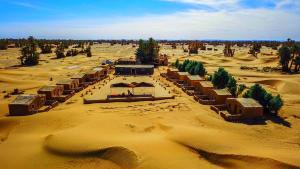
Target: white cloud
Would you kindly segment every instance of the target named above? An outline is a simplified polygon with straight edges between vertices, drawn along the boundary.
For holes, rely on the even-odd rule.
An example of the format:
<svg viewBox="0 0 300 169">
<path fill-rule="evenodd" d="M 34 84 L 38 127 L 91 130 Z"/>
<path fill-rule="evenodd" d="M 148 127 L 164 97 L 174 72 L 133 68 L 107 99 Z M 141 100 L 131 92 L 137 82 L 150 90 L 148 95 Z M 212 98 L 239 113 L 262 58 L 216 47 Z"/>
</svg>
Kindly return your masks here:
<svg viewBox="0 0 300 169">
<path fill-rule="evenodd" d="M 32 35 L 45 38 L 63 38 L 86 39 L 100 39 L 104 38 L 111 39 L 111 38 L 118 39 L 135 39 L 153 37 L 159 39 L 275 39 L 284 40 L 289 37 L 300 40 L 300 18 L 298 14 L 289 12 L 282 10 L 258 9 L 243 9 L 245 10 L 209 12 L 201 10 L 193 10 L 166 15 L 157 15 L 129 18 L 111 18 L 112 22 L 101 22 L 99 18 L 90 21 L 82 20 L 77 20 L 65 22 L 39 23 L 28 23 L 13 25 L 5 25 L 0 28 L 0 31 L 6 35 L 16 35 L 15 33 L 21 32 L 27 36 Z"/>
<path fill-rule="evenodd" d="M 9 2 L 15 5 L 27 8 L 36 9 L 40 9 L 40 7 L 31 3 L 25 2 L 13 1 Z"/>
<path fill-rule="evenodd" d="M 300 8 L 300 1 L 298 0 L 277 0 L 276 4 L 276 8 L 279 9 L 287 7 L 287 6 L 291 9 L 299 10 Z"/>
<path fill-rule="evenodd" d="M 202 5 L 207 6 L 213 9 L 225 9 L 229 10 L 230 9 L 234 9 L 238 7 L 238 4 L 239 0 L 162 0 L 165 1 L 172 2 L 185 3 L 198 5 Z"/>
<path fill-rule="evenodd" d="M 174 2 L 187 3 L 198 4 L 211 6 L 216 5 L 222 5 L 235 4 L 239 1 L 237 0 L 164 0 L 167 1 Z"/>
</svg>

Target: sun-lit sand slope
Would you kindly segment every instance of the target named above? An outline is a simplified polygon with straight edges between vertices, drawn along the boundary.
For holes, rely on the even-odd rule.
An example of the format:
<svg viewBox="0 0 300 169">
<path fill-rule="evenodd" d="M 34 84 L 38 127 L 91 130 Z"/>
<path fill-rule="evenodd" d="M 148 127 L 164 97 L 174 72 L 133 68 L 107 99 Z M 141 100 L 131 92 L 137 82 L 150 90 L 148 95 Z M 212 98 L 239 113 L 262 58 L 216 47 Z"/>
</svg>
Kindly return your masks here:
<svg viewBox="0 0 300 169">
<path fill-rule="evenodd" d="M 254 83 L 260 83 L 274 93 L 279 93 L 284 97 L 285 105 L 280 113 L 282 120 L 267 120 L 266 124 L 256 125 L 239 124 L 226 122 L 222 119 L 207 106 L 200 105 L 173 85 L 158 76 L 165 68 L 156 69 L 155 78 L 177 97 L 173 100 L 167 100 L 151 102 L 118 103 L 83 105 L 81 94 L 85 95 L 85 91 L 80 92 L 65 103 L 48 112 L 24 117 L 7 117 L 7 104 L 15 98 L 4 99 L 2 91 L 11 92 L 15 87 L 24 90 L 28 93 L 35 93 L 38 88 L 42 86 L 70 76 L 78 72 L 86 70 L 98 64 L 100 59 L 114 59 L 134 56 L 135 49 L 130 45 L 124 46 L 97 45 L 93 47 L 93 58 L 82 56 L 72 57 L 60 60 L 52 59 L 54 55 L 41 56 L 42 61 L 40 65 L 33 67 L 9 67 L 18 63 L 17 56 L 18 49 L 10 49 L 6 51 L 0 51 L 0 115 L 0 168 L 11 169 L 67 169 L 71 168 L 130 169 L 138 168 L 143 169 L 188 169 L 211 168 L 300 168 L 300 75 L 285 75 L 278 73 L 264 73 L 253 71 L 240 70 L 240 66 L 246 66 L 255 67 L 276 66 L 278 62 L 275 50 L 271 56 L 259 55 L 257 59 L 247 54 L 248 48 L 239 48 L 234 58 L 225 58 L 222 54 L 222 47 L 218 47 L 219 51 L 215 52 L 203 51 L 196 56 L 188 57 L 180 48 L 172 50 L 170 46 L 163 46 L 161 52 L 170 55 L 172 62 L 178 58 L 183 60 L 188 58 L 202 61 L 206 66 L 210 74 L 222 65 L 240 81 L 248 86 Z M 271 54 L 271 50 L 263 49 L 263 53 Z M 85 90 L 98 91 L 91 86 Z M 49 81 L 52 76 L 53 81 Z"/>
</svg>

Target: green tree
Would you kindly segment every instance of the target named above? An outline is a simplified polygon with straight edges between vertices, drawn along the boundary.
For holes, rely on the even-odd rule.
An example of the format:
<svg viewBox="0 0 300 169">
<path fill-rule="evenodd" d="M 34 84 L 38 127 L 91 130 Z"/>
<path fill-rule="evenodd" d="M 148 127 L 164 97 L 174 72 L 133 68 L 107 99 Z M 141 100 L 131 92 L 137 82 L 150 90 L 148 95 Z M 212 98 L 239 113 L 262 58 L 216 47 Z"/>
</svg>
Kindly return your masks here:
<svg viewBox="0 0 300 169">
<path fill-rule="evenodd" d="M 230 76 L 227 86 L 228 89 L 230 93 L 234 96 L 238 95 L 237 94 L 237 82 L 234 77 Z"/>
<path fill-rule="evenodd" d="M 57 47 L 55 52 L 56 54 L 57 59 L 64 58 L 65 57 L 64 50 L 65 49 L 63 44 L 59 44 Z"/>
<path fill-rule="evenodd" d="M 0 50 L 6 50 L 8 48 L 8 44 L 6 40 L 0 40 Z"/>
<path fill-rule="evenodd" d="M 89 45 L 86 49 L 87 58 L 88 57 L 92 57 L 91 47 Z"/>
<path fill-rule="evenodd" d="M 36 52 L 37 48 L 37 44 L 35 40 L 31 35 L 27 40 L 26 45 L 22 47 L 21 52 L 20 60 L 21 64 L 21 65 L 25 65 L 30 66 L 37 65 L 39 62 L 39 53 Z"/>
<path fill-rule="evenodd" d="M 274 96 L 266 91 L 263 87 L 258 84 L 256 84 L 250 88 L 244 95 L 243 97 L 248 98 L 252 98 L 258 101 L 264 108 L 265 112 L 266 112 L 278 115 L 277 114 L 278 112 L 283 105 L 284 104 L 283 101 L 279 95 L 278 96 Z"/>
<path fill-rule="evenodd" d="M 47 44 L 40 44 L 41 53 L 44 54 L 52 53 L 52 50 L 51 45 Z"/>
<path fill-rule="evenodd" d="M 178 71 L 183 72 L 184 70 L 183 64 L 179 64 L 178 67 Z"/>
<path fill-rule="evenodd" d="M 250 54 L 254 56 L 255 57 L 257 57 L 257 54 L 260 53 L 262 45 L 258 43 L 254 43 L 252 47 L 250 48 L 249 53 Z"/>
<path fill-rule="evenodd" d="M 299 71 L 300 55 L 300 46 L 296 44 L 295 44 L 290 48 L 291 54 L 291 61 L 289 69 L 291 70 L 293 65 L 295 65 L 294 72 L 298 72 Z"/>
<path fill-rule="evenodd" d="M 294 72 L 295 70 L 295 72 L 299 72 L 300 68 L 300 56 L 297 56 L 294 60 L 295 66 Z"/>
<path fill-rule="evenodd" d="M 204 77 L 206 73 L 206 70 L 201 62 L 197 62 L 197 63 L 194 70 L 194 74 L 197 75 L 201 75 L 199 76 Z"/>
<path fill-rule="evenodd" d="M 246 88 L 247 87 L 243 84 L 240 84 L 238 88 L 237 96 L 238 95 L 239 95 L 243 93 L 243 92 Z"/>
<path fill-rule="evenodd" d="M 228 72 L 223 68 L 219 68 L 218 71 L 215 72 L 212 78 L 212 82 L 215 88 L 216 87 L 218 89 L 222 89 L 226 88 L 227 85 L 230 78 L 230 76 Z"/>
<path fill-rule="evenodd" d="M 188 72 L 190 73 L 194 70 L 192 70 L 195 64 L 195 62 L 194 61 L 190 61 L 185 67 L 185 72 Z"/>
<path fill-rule="evenodd" d="M 177 69 L 180 63 L 178 58 L 175 63 L 175 66 Z"/>
<path fill-rule="evenodd" d="M 248 98 L 252 98 L 258 101 L 262 106 L 266 107 L 267 105 L 267 103 L 265 99 L 265 96 L 267 92 L 266 91 L 261 85 L 257 84 L 256 84 L 250 88 L 244 95 L 243 97 Z"/>
<path fill-rule="evenodd" d="M 282 70 L 288 72 L 286 71 L 290 71 L 289 68 L 289 63 L 291 59 L 291 53 L 290 49 L 286 46 L 284 46 L 280 48 L 279 51 L 280 63 L 282 66 Z"/>
<path fill-rule="evenodd" d="M 279 110 L 280 110 L 284 103 L 283 104 L 283 100 L 282 100 L 280 95 L 276 95 L 278 96 L 272 97 L 272 98 L 269 102 L 269 104 L 268 105 L 271 112 L 277 115 Z"/>
<path fill-rule="evenodd" d="M 184 60 L 184 62 L 182 64 L 181 70 L 179 70 L 183 72 L 186 71 L 186 68 L 190 61 L 191 60 Z"/>
<path fill-rule="evenodd" d="M 152 38 L 151 37 L 148 41 L 140 40 L 139 43 L 139 47 L 136 52 L 136 57 L 137 61 L 139 61 L 143 64 L 154 64 L 157 59 L 158 59 L 159 55 L 159 46 L 157 42 Z"/>
</svg>

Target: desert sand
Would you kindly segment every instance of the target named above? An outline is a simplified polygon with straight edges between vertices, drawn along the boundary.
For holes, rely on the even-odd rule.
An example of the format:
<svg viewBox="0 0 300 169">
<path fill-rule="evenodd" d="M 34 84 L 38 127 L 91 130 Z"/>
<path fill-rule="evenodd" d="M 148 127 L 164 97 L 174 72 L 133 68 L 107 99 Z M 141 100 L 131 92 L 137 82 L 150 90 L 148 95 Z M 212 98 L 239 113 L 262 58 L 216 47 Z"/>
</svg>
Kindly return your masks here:
<svg viewBox="0 0 300 169">
<path fill-rule="evenodd" d="M 150 102 L 114 103 L 84 105 L 82 95 L 87 90 L 96 91 L 92 86 L 77 94 L 69 100 L 48 112 L 22 117 L 8 117 L 8 105 L 16 96 L 4 100 L 4 92 L 10 92 L 16 88 L 23 90 L 27 93 L 36 93 L 37 89 L 46 84 L 50 84 L 79 72 L 87 70 L 100 64 L 100 60 L 109 59 L 113 60 L 123 57 L 133 57 L 136 48 L 132 48 L 132 45 L 116 45 L 102 44 L 92 46 L 93 57 L 89 58 L 81 55 L 58 60 L 54 58 L 54 54 L 42 55 L 40 65 L 32 67 L 17 67 L 19 53 L 19 49 L 9 49 L 0 53 L 0 168 L 11 169 L 57 169 L 80 168 L 89 169 L 93 168 L 108 169 L 184 169 L 219 168 L 300 168 L 300 75 L 288 75 L 277 72 L 265 73 L 252 70 L 240 70 L 241 66 L 255 67 L 262 68 L 268 66 L 275 67 L 279 64 L 276 52 L 263 47 L 262 52 L 269 55 L 260 55 L 256 58 L 247 54 L 248 48 L 238 48 L 234 58 L 225 58 L 222 53 L 223 46 L 219 46 L 217 51 L 202 51 L 197 55 L 189 56 L 179 47 L 175 50 L 164 44 L 161 49 L 161 53 L 169 55 L 171 61 L 189 59 L 202 61 L 210 74 L 222 66 L 236 77 L 240 83 L 245 83 L 248 87 L 255 83 L 261 84 L 274 94 L 282 94 L 285 104 L 280 113 L 281 120 L 266 120 L 265 124 L 250 125 L 239 123 L 226 122 L 207 106 L 198 103 L 175 86 L 158 75 L 165 71 L 166 67 L 155 70 L 154 78 L 176 97 L 175 99 Z"/>
</svg>

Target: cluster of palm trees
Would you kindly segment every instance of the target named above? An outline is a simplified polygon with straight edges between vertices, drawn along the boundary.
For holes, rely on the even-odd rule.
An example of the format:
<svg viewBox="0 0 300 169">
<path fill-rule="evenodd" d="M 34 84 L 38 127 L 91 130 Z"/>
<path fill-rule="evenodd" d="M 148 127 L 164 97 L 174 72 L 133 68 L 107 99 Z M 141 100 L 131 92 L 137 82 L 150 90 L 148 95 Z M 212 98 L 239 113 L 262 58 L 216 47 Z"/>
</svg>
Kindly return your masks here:
<svg viewBox="0 0 300 169">
<path fill-rule="evenodd" d="M 249 54 L 250 54 L 255 57 L 257 57 L 257 54 L 261 52 L 262 45 L 259 43 L 255 43 L 250 47 Z"/>
<path fill-rule="evenodd" d="M 73 56 L 71 57 L 76 56 L 79 54 L 86 54 L 88 58 L 89 57 L 92 57 L 91 48 L 91 46 L 89 45 L 85 48 L 84 49 L 84 45 L 78 44 L 75 46 L 75 49 L 69 49 L 66 53 L 65 55 L 65 49 L 68 49 L 68 46 L 66 44 L 62 43 L 58 45 L 55 51 L 56 55 L 57 60 L 58 59 Z M 77 50 L 76 48 L 79 48 L 80 46 L 81 50 Z"/>
<path fill-rule="evenodd" d="M 157 42 L 152 38 L 149 38 L 151 39 L 144 41 L 146 40 L 140 40 L 139 42 L 139 46 L 136 52 L 136 60 L 142 64 L 154 64 L 155 62 L 159 57 L 159 52 L 160 48 Z"/>
<path fill-rule="evenodd" d="M 198 54 L 198 50 L 200 49 L 201 50 L 206 50 L 206 47 L 204 43 L 198 42 L 190 42 L 188 48 L 189 54 Z"/>
<path fill-rule="evenodd" d="M 300 71 L 300 45 L 296 43 L 296 42 L 289 39 L 288 40 L 288 41 L 282 45 L 278 52 L 279 54 L 280 63 L 282 66 L 282 71 L 287 72 L 295 72 L 295 73 Z M 294 70 L 293 68 L 294 66 Z"/>
<path fill-rule="evenodd" d="M 6 50 L 8 48 L 8 44 L 7 40 L 0 40 L 0 50 Z"/>
<path fill-rule="evenodd" d="M 39 62 L 39 53 L 37 51 L 37 43 L 33 37 L 31 36 L 30 36 L 27 41 L 25 45 L 23 46 L 21 50 L 21 54 L 20 59 L 21 65 L 25 65 L 30 66 L 37 65 Z"/>
<path fill-rule="evenodd" d="M 43 54 L 47 54 L 52 53 L 52 48 L 51 44 L 40 43 L 39 46 L 41 50 L 42 55 Z"/>
<path fill-rule="evenodd" d="M 235 50 L 233 49 L 231 49 L 231 43 L 225 43 L 225 47 L 223 51 L 225 57 L 233 57 L 235 53 Z"/>
<path fill-rule="evenodd" d="M 206 74 L 207 73 L 205 68 L 203 64 L 201 62 L 189 60 L 184 60 L 183 64 L 182 62 L 181 64 L 178 59 L 177 59 L 174 65 L 180 72 L 187 72 L 192 75 L 198 75 L 202 77 L 204 77 Z"/>
</svg>

